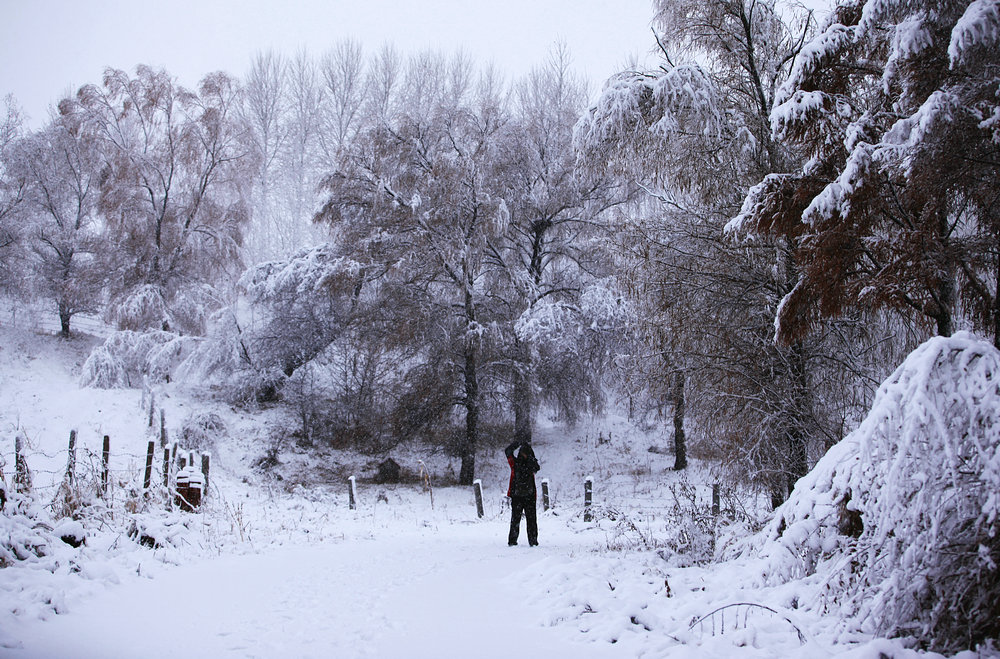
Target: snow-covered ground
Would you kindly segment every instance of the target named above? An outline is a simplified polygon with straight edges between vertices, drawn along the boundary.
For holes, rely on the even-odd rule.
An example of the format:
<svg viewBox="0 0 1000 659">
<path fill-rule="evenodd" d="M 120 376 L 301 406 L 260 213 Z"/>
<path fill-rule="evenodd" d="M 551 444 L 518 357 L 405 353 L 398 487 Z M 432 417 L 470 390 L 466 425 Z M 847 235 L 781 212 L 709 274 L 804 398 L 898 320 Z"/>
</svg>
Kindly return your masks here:
<svg viewBox="0 0 1000 659">
<path fill-rule="evenodd" d="M 0 657 L 498 657 L 502 656 L 671 657 L 904 657 L 933 655 L 843 629 L 837 620 L 805 605 L 822 585 L 820 577 L 772 587 L 761 586 L 761 562 L 692 563 L 710 552 L 710 469 L 698 462 L 684 474 L 672 473 L 663 435 L 638 431 L 621 418 L 599 419 L 570 430 L 542 420 L 535 444 L 543 472 L 552 484 L 553 510 L 540 515 L 540 547 L 506 547 L 507 520 L 502 498 L 508 471 L 500 447 L 484 447 L 476 466 L 484 485 L 486 515 L 478 519 L 471 489 L 435 485 L 453 480 L 458 461 L 428 447 L 401 446 L 391 454 L 409 474 L 429 473 L 429 488 L 418 478 L 404 485 L 375 485 L 369 479 L 379 458 L 332 451 L 314 456 L 285 443 L 278 466 L 264 472 L 251 466 L 270 446 L 280 419 L 276 410 L 249 413 L 169 385 L 156 390 L 173 438 L 188 420 L 213 411 L 224 422 L 212 447 L 212 486 L 201 513 L 168 512 L 160 499 L 144 500 L 139 492 L 145 446 L 152 437 L 141 391 L 81 389 L 76 383 L 81 364 L 97 340 L 81 336 L 68 341 L 0 324 L 0 455 L 8 491 L 13 492 L 14 437 L 21 432 L 34 483 L 31 498 L 10 500 L 0 519 L 0 543 L 43 546 L 0 570 Z M 70 526 L 54 517 L 52 503 L 66 468 L 69 430 L 78 430 L 77 482 L 90 502 L 81 516 L 87 543 L 76 549 L 58 539 Z M 111 488 L 104 501 L 95 498 L 102 436 L 111 437 Z M 583 479 L 594 476 L 595 520 L 583 521 Z M 745 507 L 753 517 L 762 506 L 751 495 L 726 492 L 728 504 Z M 359 475 L 357 510 L 348 508 L 346 474 Z M 142 544 L 143 535 L 155 540 L 155 548 Z"/>
</svg>

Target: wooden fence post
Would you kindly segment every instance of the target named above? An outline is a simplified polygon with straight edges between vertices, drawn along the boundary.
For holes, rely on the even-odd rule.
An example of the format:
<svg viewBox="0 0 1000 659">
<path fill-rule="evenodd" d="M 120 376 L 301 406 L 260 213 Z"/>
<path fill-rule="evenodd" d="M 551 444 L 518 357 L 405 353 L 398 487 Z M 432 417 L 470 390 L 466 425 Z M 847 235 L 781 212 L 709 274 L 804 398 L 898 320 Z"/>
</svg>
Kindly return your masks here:
<svg viewBox="0 0 1000 659">
<path fill-rule="evenodd" d="M 155 441 L 150 441 L 148 442 L 143 485 L 144 491 L 148 491 L 151 484 L 152 469 L 155 447 Z"/>
<path fill-rule="evenodd" d="M 69 484 L 72 485 L 74 481 L 75 477 L 76 447 L 77 431 L 74 429 L 70 431 L 68 454 L 68 459 L 66 477 Z"/>
<path fill-rule="evenodd" d="M 356 477 L 352 475 L 348 478 L 349 484 L 349 506 L 350 510 L 356 510 L 357 505 L 356 490 Z"/>
<path fill-rule="evenodd" d="M 480 518 L 484 517 L 484 510 L 482 488 L 482 484 L 481 479 L 475 479 L 473 485 L 477 512 L 477 516 Z"/>
<path fill-rule="evenodd" d="M 15 474 L 14 479 L 15 487 L 15 491 L 22 494 L 26 494 L 30 492 L 32 487 L 31 476 L 27 463 L 26 457 L 23 452 L 25 447 L 22 444 L 22 436 L 20 433 L 15 436 Z"/>
<path fill-rule="evenodd" d="M 152 429 L 154 425 L 155 403 L 155 393 L 152 391 L 150 391 L 149 406 L 148 423 L 148 427 Z"/>
<path fill-rule="evenodd" d="M 593 492 L 593 477 L 589 477 L 585 480 L 584 489 L 585 500 L 584 503 L 584 521 L 589 522 L 593 520 L 592 506 Z"/>
<path fill-rule="evenodd" d="M 720 487 L 718 483 L 714 483 L 712 489 L 712 515 L 717 517 L 720 513 Z"/>
<path fill-rule="evenodd" d="M 165 410 L 161 408 L 160 411 L 160 437 L 161 447 L 166 447 L 168 442 L 168 434 L 165 422 Z"/>
<path fill-rule="evenodd" d="M 550 508 L 549 479 L 548 478 L 544 478 L 541 482 L 543 511 L 548 511 Z"/>
<path fill-rule="evenodd" d="M 109 435 L 104 435 L 103 439 L 102 460 L 101 489 L 101 496 L 103 497 L 107 495 L 109 486 L 109 471 L 110 449 L 110 439 Z"/>
<path fill-rule="evenodd" d="M 203 497 L 207 497 L 209 489 L 210 464 L 211 460 L 211 456 L 208 452 L 201 455 L 201 469 L 204 479 Z"/>
<path fill-rule="evenodd" d="M 167 446 L 163 451 L 163 485 L 165 489 L 169 490 L 170 476 L 170 450 Z"/>
</svg>

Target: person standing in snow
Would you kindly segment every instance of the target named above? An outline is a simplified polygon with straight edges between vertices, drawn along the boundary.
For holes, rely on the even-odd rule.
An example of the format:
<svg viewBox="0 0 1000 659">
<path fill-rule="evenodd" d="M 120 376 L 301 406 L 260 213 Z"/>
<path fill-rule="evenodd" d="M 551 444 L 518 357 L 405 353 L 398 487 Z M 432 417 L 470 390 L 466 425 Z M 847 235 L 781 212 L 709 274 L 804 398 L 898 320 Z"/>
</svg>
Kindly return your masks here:
<svg viewBox="0 0 1000 659">
<path fill-rule="evenodd" d="M 511 503 L 511 518 L 508 545 L 514 547 L 517 543 L 522 512 L 526 519 L 528 541 L 530 546 L 538 546 L 538 537 L 536 510 L 536 489 L 534 475 L 540 468 L 529 441 L 517 440 L 506 447 L 505 452 L 511 471 L 508 493 Z M 520 447 L 516 457 L 513 452 Z"/>
</svg>

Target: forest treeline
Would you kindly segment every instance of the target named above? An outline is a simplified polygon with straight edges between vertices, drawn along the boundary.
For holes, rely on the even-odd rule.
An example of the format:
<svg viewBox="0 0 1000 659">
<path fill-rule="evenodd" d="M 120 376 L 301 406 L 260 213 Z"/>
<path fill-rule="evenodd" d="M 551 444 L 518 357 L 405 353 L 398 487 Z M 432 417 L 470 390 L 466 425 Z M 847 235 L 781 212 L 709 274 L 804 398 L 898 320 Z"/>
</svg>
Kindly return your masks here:
<svg viewBox="0 0 1000 659">
<path fill-rule="evenodd" d="M 970 328 L 1000 342 L 1000 271 L 998 43 L 1000 11 L 992 1 L 898 2 L 842 0 L 819 25 L 810 11 L 769 0 L 656 0 L 653 25 L 660 66 L 616 74 L 593 99 L 561 46 L 520 81 L 460 54 L 402 54 L 388 46 L 367 54 L 359 43 L 344 40 L 320 57 L 260 52 L 242 78 L 213 72 L 191 91 L 157 68 L 108 69 L 102 79 L 61 100 L 43 128 L 29 132 L 10 97 L 0 132 L 0 285 L 10 298 L 44 302 L 58 313 L 66 337 L 76 313 L 101 314 L 120 331 L 90 357 L 84 376 L 99 386 L 126 385 L 144 377 L 198 379 L 241 405 L 284 403 L 297 414 L 299 440 L 378 451 L 411 436 L 446 442 L 461 459 L 460 483 L 472 483 L 477 446 L 500 435 L 528 438 L 540 409 L 569 423 L 612 402 L 641 422 L 671 427 L 676 469 L 686 467 L 688 446 L 715 459 L 729 477 L 764 488 L 778 504 L 818 458 L 858 423 L 882 379 L 925 337 Z"/>
</svg>

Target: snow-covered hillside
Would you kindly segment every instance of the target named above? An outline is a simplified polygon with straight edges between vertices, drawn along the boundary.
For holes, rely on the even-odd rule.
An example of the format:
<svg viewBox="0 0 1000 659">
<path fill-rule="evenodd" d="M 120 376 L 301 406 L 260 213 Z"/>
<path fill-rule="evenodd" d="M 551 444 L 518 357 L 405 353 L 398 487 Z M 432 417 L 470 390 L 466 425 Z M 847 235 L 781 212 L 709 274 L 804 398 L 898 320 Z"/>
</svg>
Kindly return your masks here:
<svg viewBox="0 0 1000 659">
<path fill-rule="evenodd" d="M 140 491 L 144 450 L 159 428 L 150 429 L 142 391 L 82 389 L 77 385 L 81 365 L 96 341 L 83 336 L 69 340 L 0 326 L 0 449 L 9 500 L 0 519 L 0 543 L 6 553 L 0 569 L 0 657 L 262 656 L 415 657 L 499 656 L 678 657 L 891 657 L 925 656 L 901 640 L 881 640 L 844 628 L 840 620 L 806 605 L 823 585 L 818 576 L 770 586 L 752 578 L 762 559 L 745 557 L 721 563 L 706 562 L 716 540 L 744 533 L 759 520 L 761 505 L 751 494 L 723 491 L 723 516 L 711 516 L 711 469 L 699 460 L 685 473 L 672 472 L 662 433 L 645 434 L 617 417 L 590 420 L 571 430 L 541 419 L 535 448 L 552 491 L 553 510 L 540 514 L 540 547 L 506 547 L 507 514 L 502 501 L 508 471 L 500 447 L 484 447 L 477 462 L 485 493 L 485 517 L 477 518 L 472 490 L 451 486 L 458 460 L 431 446 L 401 446 L 390 454 L 412 478 L 406 485 L 378 485 L 370 481 L 380 457 L 336 451 L 306 452 L 288 441 L 272 454 L 280 463 L 265 469 L 253 466 L 274 446 L 280 411 L 246 412 L 168 385 L 154 389 L 172 438 L 180 438 L 192 420 L 217 415 L 212 438 L 198 438 L 213 454 L 211 487 L 201 513 L 168 511 L 158 493 L 145 500 Z M 66 470 L 68 436 L 77 429 L 77 523 L 57 518 L 53 504 Z M 31 493 L 15 494 L 14 440 L 19 434 L 32 478 Z M 97 497 L 102 436 L 111 437 L 110 486 L 104 499 Z M 594 477 L 594 521 L 583 521 L 583 479 Z M 358 508 L 349 509 L 346 475 L 358 475 Z M 64 534 L 87 536 L 77 549 L 59 539 Z"/>
</svg>

